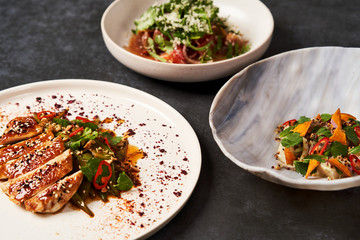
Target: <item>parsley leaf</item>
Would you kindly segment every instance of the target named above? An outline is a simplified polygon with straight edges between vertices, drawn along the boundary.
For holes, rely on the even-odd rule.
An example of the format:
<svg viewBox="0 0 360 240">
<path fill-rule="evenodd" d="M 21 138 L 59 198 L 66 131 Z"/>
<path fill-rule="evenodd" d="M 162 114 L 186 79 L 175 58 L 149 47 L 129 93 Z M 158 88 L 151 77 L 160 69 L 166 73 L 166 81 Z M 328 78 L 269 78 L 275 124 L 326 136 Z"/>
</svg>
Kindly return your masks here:
<svg viewBox="0 0 360 240">
<path fill-rule="evenodd" d="M 357 135 L 354 130 L 354 127 L 347 127 L 345 128 L 344 128 L 346 136 L 355 146 L 359 145 L 359 139 Z"/>
<path fill-rule="evenodd" d="M 302 175 L 306 175 L 306 174 L 308 167 L 309 163 L 308 162 L 294 161 L 295 171 L 301 174 Z"/>
<path fill-rule="evenodd" d="M 293 132 L 290 130 L 292 130 L 296 127 L 292 126 L 289 126 L 291 127 L 288 127 L 282 131 L 279 135 L 280 139 L 281 138 L 285 137 Z"/>
<path fill-rule="evenodd" d="M 330 149 L 329 150 L 332 156 L 335 157 L 339 156 L 340 155 L 346 157 L 348 155 L 348 151 L 347 146 L 342 144 L 339 142 L 336 141 L 334 142 L 330 145 Z"/>
<path fill-rule="evenodd" d="M 134 185 L 134 184 L 130 178 L 124 173 L 126 172 L 121 172 L 123 173 L 120 173 L 118 178 L 117 180 L 117 184 L 113 186 L 122 191 L 126 191 L 131 189 Z"/>
<path fill-rule="evenodd" d="M 73 120 L 73 122 L 75 122 L 78 126 L 91 129 L 92 130 L 97 130 L 98 128 L 98 126 L 92 122 L 84 122 L 80 120 L 75 119 L 77 120 Z"/>
<path fill-rule="evenodd" d="M 316 133 L 318 136 L 331 137 L 332 135 L 330 130 L 324 127 L 319 128 L 316 132 Z"/>
<path fill-rule="evenodd" d="M 148 29 L 151 29 L 152 27 L 155 23 L 155 19 L 157 15 L 156 8 L 153 6 L 141 15 L 140 19 L 135 20 L 136 30 L 136 31 L 140 31 Z"/>
<path fill-rule="evenodd" d="M 300 116 L 299 120 L 296 122 L 299 124 L 301 124 L 311 120 L 311 119 L 305 116 Z"/>
<path fill-rule="evenodd" d="M 330 120 L 332 116 L 331 114 L 321 114 L 321 118 L 323 122 L 326 122 Z"/>
<path fill-rule="evenodd" d="M 66 147 L 67 147 L 74 151 L 75 150 L 79 149 L 83 143 L 97 138 L 98 136 L 98 132 L 96 131 L 92 131 L 90 128 L 86 127 L 81 135 L 78 135 L 78 134 L 70 138 L 70 141 L 69 141 L 65 143 Z"/>
<path fill-rule="evenodd" d="M 55 118 L 54 117 L 53 122 L 62 126 L 63 127 L 65 127 L 71 124 L 72 123 L 68 120 L 59 118 Z"/>
<path fill-rule="evenodd" d="M 82 172 L 89 182 L 92 182 L 94 177 L 95 176 L 99 165 L 102 160 L 103 159 L 94 158 L 90 158 L 85 165 L 80 168 Z"/>
<path fill-rule="evenodd" d="M 100 135 L 105 137 L 105 139 L 106 137 L 108 141 L 111 146 L 116 146 L 120 141 L 121 143 L 122 137 L 120 136 L 112 136 L 110 132 L 101 132 Z"/>
<path fill-rule="evenodd" d="M 281 143 L 284 147 L 288 147 L 295 146 L 303 142 L 303 137 L 300 136 L 300 133 L 296 132 L 294 133 L 292 132 L 284 138 L 282 139 Z"/>
</svg>

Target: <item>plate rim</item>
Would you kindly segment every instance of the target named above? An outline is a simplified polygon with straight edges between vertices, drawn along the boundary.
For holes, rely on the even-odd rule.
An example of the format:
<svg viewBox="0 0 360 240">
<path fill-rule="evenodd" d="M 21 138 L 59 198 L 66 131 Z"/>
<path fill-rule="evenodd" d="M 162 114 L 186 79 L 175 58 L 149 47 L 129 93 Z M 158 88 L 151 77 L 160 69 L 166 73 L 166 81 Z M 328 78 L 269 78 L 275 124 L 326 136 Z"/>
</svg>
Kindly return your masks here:
<svg viewBox="0 0 360 240">
<path fill-rule="evenodd" d="M 180 114 L 177 110 L 161 99 L 141 90 L 115 82 L 110 82 L 101 80 L 81 79 L 54 79 L 52 80 L 42 80 L 35 82 L 27 83 L 0 90 L 0 97 L 1 99 L 10 94 L 17 93 L 30 93 L 36 91 L 36 87 L 51 87 L 63 84 L 63 85 L 68 84 L 69 87 L 79 87 L 79 84 L 89 83 L 91 88 L 92 88 L 99 84 L 102 86 L 120 88 L 127 92 L 130 91 L 143 96 L 154 101 L 162 107 L 176 116 L 187 129 L 188 133 L 192 135 L 193 140 L 196 145 L 192 147 L 197 154 L 194 158 L 196 168 L 192 170 L 192 185 L 186 193 L 186 196 L 183 192 L 184 199 L 180 201 L 178 205 L 165 214 L 163 218 L 150 227 L 145 231 L 140 234 L 136 235 L 136 239 L 144 239 L 149 237 L 161 229 L 175 217 L 187 203 L 196 187 L 200 176 L 202 164 L 202 155 L 200 142 L 194 129 L 182 114 Z M 62 92 L 66 91 L 66 87 L 64 87 L 58 92 Z M 86 93 L 86 88 L 83 92 Z M 13 99 L 19 98 L 17 96 Z M 24 95 L 20 95 L 21 98 Z M 141 100 L 140 103 L 144 103 Z"/>
</svg>

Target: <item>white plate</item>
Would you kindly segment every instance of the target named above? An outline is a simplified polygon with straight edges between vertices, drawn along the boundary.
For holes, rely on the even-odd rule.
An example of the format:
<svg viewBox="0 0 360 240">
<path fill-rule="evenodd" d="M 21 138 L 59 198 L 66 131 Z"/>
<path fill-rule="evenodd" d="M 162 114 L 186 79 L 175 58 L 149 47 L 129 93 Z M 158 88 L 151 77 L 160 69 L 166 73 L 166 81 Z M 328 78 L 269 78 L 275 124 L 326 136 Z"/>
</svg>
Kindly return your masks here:
<svg viewBox="0 0 360 240">
<path fill-rule="evenodd" d="M 0 107 L 1 115 L 10 115 L 2 119 L 2 128 L 8 119 L 34 111 L 47 110 L 54 110 L 58 107 L 63 108 L 69 107 L 74 119 L 78 114 L 91 117 L 97 115 L 102 119 L 109 117 L 125 120 L 123 124 L 112 123 L 107 127 L 114 128 L 117 134 L 122 134 L 131 128 L 135 133 L 129 140 L 131 144 L 143 149 L 149 156 L 139 160 L 141 186 L 123 194 L 121 199 L 111 198 L 109 203 L 104 204 L 100 201 L 91 202 L 89 206 L 96 215 L 92 218 L 68 205 L 62 211 L 56 214 L 34 214 L 27 211 L 11 202 L 4 193 L 0 192 L 0 212 L 2 216 L 0 223 L 1 234 L 4 239 L 140 239 L 148 237 L 162 227 L 179 212 L 190 196 L 197 182 L 201 166 L 201 152 L 199 143 L 196 135 L 189 123 L 174 109 L 162 101 L 146 93 L 123 85 L 100 81 L 86 80 L 54 80 L 24 85 L 6 90 L 0 92 Z"/>
<path fill-rule="evenodd" d="M 107 9 L 104 13 L 101 21 L 101 25 L 104 41 L 108 49 L 115 58 L 123 64 L 133 70 L 147 76 L 154 78 L 168 81 L 183 82 L 198 82 L 222 78 L 223 77 L 233 75 L 244 67 L 260 58 L 269 46 L 272 36 L 274 25 L 274 21 L 271 13 L 267 7 L 259 0 L 214 0 L 214 5 L 219 7 L 219 16 L 228 18 L 229 25 L 240 31 L 251 44 L 251 49 L 246 53 L 234 58 L 211 63 L 199 64 L 175 64 L 159 62 L 144 58 L 131 53 L 124 48 L 128 44 L 131 34 L 131 30 L 135 28 L 134 20 L 138 18 L 151 6 L 155 3 L 161 4 L 169 0 L 115 0 Z"/>
<path fill-rule="evenodd" d="M 325 178 L 307 180 L 298 173 L 284 169 L 278 170 L 270 168 L 276 164 L 274 156 L 280 143 L 274 140 L 276 126 L 287 120 L 303 116 L 314 117 L 319 113 L 334 113 L 337 108 L 360 118 L 360 110 L 359 106 L 360 100 L 360 48 L 322 47 L 304 49 L 283 53 L 253 64 L 243 70 L 230 79 L 217 94 L 211 107 L 209 121 L 216 141 L 225 155 L 239 166 L 267 180 L 288 186 L 298 188 L 320 190 L 337 190 L 360 185 L 360 176 L 329 181 Z"/>
</svg>

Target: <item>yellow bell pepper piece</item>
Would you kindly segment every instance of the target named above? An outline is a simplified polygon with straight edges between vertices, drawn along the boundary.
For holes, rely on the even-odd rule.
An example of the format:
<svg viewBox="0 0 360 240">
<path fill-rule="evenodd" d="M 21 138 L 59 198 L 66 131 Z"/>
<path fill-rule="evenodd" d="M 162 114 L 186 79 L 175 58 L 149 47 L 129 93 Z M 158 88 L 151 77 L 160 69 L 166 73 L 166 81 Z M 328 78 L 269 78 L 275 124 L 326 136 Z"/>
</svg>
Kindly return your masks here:
<svg viewBox="0 0 360 240">
<path fill-rule="evenodd" d="M 349 114 L 345 113 L 341 113 L 341 120 L 346 121 L 348 121 L 350 118 L 356 120 L 356 117 L 353 116 Z"/>
<path fill-rule="evenodd" d="M 312 159 L 310 159 L 307 171 L 305 177 L 307 179 L 313 171 L 314 170 L 315 170 L 320 163 L 319 161 Z"/>
<path fill-rule="evenodd" d="M 296 158 L 296 157 L 292 152 L 291 150 L 285 147 L 284 152 L 285 156 L 286 164 L 293 164 L 293 162 Z"/>
<path fill-rule="evenodd" d="M 344 145 L 347 145 L 346 136 L 345 132 L 342 131 L 341 127 L 337 127 L 339 128 L 336 128 L 333 134 L 329 139 L 330 142 L 334 142 L 335 141 L 339 142 Z"/>
<path fill-rule="evenodd" d="M 334 158 L 332 158 L 327 161 L 329 162 L 334 166 L 338 168 L 339 170 L 349 177 L 351 177 L 351 174 L 349 170 L 345 165 L 338 161 L 338 159 Z"/>
<path fill-rule="evenodd" d="M 336 112 L 333 114 L 331 118 L 333 122 L 338 126 L 335 127 L 339 128 L 340 127 L 341 129 L 341 115 L 339 107 Z"/>
<path fill-rule="evenodd" d="M 291 131 L 300 133 L 300 136 L 303 136 L 301 137 L 305 136 L 311 124 L 311 121 L 306 121 L 308 122 L 305 122 L 296 126 L 296 127 Z"/>
</svg>

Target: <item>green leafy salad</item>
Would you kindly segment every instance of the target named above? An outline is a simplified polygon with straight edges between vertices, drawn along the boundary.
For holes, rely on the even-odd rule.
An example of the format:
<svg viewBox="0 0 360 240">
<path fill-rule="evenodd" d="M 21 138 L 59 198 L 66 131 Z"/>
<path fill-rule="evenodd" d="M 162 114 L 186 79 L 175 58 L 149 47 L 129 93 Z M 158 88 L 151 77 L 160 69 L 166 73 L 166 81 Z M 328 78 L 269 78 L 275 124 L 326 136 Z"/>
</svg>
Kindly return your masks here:
<svg viewBox="0 0 360 240">
<path fill-rule="evenodd" d="M 72 198 L 71 202 L 92 217 L 93 214 L 86 204 L 86 199 L 100 197 L 101 200 L 106 202 L 109 196 L 120 197 L 121 191 L 127 191 L 134 187 L 140 185 L 138 174 L 138 170 L 133 162 L 138 159 L 128 159 L 127 155 L 129 147 L 128 136 L 117 136 L 113 131 L 106 129 L 100 127 L 102 122 L 97 118 L 92 120 L 78 116 L 73 121 L 66 118 L 67 111 L 59 113 L 44 111 L 34 115 L 36 120 L 45 124 L 45 127 L 51 130 L 55 136 L 61 136 L 64 142 L 65 148 L 71 149 L 73 156 L 73 171 L 77 171 L 81 170 L 84 176 L 83 180 L 78 190 Z M 136 149 L 141 154 L 142 150 Z"/>
<path fill-rule="evenodd" d="M 228 29 L 225 23 L 225 19 L 218 17 L 219 8 L 213 5 L 213 0 L 172 0 L 163 4 L 151 6 L 139 19 L 135 20 L 135 27 L 134 34 L 130 41 L 128 50 L 144 57 L 163 62 L 188 64 L 199 63 L 204 63 L 226 59 L 235 57 L 247 52 L 250 48 L 248 41 L 243 39 L 241 34 Z"/>
<path fill-rule="evenodd" d="M 311 177 L 326 177 L 329 179 L 336 179 L 360 174 L 360 162 L 358 158 L 360 155 L 360 122 L 352 115 L 345 113 L 341 113 L 339 108 L 334 114 L 319 114 L 313 119 L 303 116 L 298 119 L 293 119 L 285 122 L 277 127 L 278 138 L 280 145 L 278 151 L 275 156 L 279 163 L 277 169 L 284 167 L 295 171 L 305 176 L 305 178 Z"/>
</svg>

